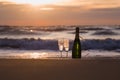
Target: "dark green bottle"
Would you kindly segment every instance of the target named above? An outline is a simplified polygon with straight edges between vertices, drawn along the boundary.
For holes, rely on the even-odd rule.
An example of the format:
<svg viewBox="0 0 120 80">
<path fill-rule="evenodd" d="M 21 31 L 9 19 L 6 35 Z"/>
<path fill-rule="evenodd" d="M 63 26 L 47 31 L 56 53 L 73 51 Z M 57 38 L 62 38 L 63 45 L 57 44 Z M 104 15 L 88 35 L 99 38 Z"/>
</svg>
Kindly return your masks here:
<svg viewBox="0 0 120 80">
<path fill-rule="evenodd" d="M 79 27 L 76 27 L 76 31 L 75 38 L 73 45 L 72 52 L 72 58 L 81 58 L 81 45 L 79 37 Z"/>
</svg>

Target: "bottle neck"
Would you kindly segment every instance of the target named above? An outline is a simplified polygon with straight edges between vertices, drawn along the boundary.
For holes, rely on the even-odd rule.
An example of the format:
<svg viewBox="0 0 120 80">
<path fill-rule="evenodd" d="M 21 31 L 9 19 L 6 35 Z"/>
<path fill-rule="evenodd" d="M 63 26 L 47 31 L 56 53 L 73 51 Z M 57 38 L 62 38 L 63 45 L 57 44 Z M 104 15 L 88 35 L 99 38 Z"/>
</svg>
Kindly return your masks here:
<svg viewBox="0 0 120 80">
<path fill-rule="evenodd" d="M 79 39 L 79 28 L 77 26 L 76 31 L 75 39 Z"/>
<path fill-rule="evenodd" d="M 80 34 L 76 33 L 75 39 L 79 39 L 79 35 Z"/>
</svg>

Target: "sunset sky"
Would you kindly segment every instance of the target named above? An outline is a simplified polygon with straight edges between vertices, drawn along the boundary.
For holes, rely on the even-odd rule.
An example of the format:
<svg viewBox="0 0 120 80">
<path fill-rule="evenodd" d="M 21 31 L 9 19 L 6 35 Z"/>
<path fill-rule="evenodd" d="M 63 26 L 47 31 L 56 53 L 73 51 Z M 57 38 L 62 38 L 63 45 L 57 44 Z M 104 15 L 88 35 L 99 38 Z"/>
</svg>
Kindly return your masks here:
<svg viewBox="0 0 120 80">
<path fill-rule="evenodd" d="M 112 25 L 116 24 L 120 24 L 120 0 L 0 0 L 0 25 L 29 25 L 33 26 L 46 25 L 91 25 L 89 24 L 94 25 L 108 24 Z"/>
</svg>

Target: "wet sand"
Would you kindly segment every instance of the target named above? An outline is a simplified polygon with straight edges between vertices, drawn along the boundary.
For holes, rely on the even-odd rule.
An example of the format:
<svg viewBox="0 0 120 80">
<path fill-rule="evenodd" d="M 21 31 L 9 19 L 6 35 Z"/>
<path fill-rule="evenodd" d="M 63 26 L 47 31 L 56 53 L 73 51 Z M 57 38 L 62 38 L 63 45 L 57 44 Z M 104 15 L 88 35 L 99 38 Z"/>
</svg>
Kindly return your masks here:
<svg viewBox="0 0 120 80">
<path fill-rule="evenodd" d="M 0 80 L 120 80 L 120 59 L 84 59 L 80 60 L 76 59 L 0 59 Z"/>
</svg>

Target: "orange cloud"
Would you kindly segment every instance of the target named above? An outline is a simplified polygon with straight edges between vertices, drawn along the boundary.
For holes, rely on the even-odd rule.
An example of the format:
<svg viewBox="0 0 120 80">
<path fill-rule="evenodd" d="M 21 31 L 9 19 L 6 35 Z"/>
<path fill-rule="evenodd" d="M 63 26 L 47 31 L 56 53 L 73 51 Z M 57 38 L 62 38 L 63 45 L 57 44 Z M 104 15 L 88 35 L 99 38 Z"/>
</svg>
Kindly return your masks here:
<svg viewBox="0 0 120 80">
<path fill-rule="evenodd" d="M 0 2 L 0 24 L 17 25 L 60 25 L 58 24 L 63 25 L 82 24 L 119 24 L 120 18 L 119 13 L 120 15 L 120 7 L 118 6 L 110 6 L 113 4 L 106 5 L 101 3 L 97 6 L 98 3 L 95 3 L 95 2 L 88 5 L 89 4 L 85 5 L 53 5 L 35 6 L 19 4 L 4 4 L 4 2 Z M 46 10 L 49 9 L 51 10 Z M 77 0 L 76 1 L 77 3 Z M 45 10 L 42 10 L 43 9 Z"/>
</svg>

